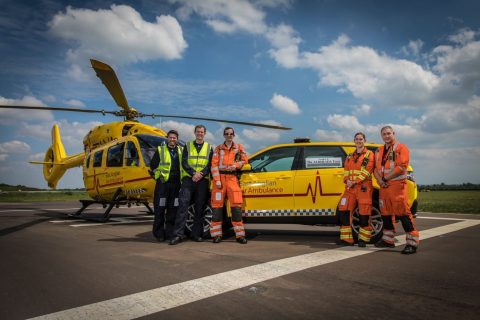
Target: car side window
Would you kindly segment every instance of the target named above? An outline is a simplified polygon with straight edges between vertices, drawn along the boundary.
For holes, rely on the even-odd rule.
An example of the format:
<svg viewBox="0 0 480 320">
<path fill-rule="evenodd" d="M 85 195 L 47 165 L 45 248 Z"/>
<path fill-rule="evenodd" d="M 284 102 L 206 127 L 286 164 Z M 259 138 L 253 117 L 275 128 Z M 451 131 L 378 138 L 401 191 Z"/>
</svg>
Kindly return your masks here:
<svg viewBox="0 0 480 320">
<path fill-rule="evenodd" d="M 346 158 L 346 154 L 341 147 L 331 146 L 307 146 L 304 150 L 304 161 L 302 162 L 301 169 L 311 169 L 334 168 L 343 168 L 344 162 Z"/>
<path fill-rule="evenodd" d="M 125 150 L 125 160 L 126 166 L 139 166 L 139 154 L 135 145 L 132 141 L 127 141 L 127 146 Z"/>
<path fill-rule="evenodd" d="M 101 167 L 102 161 L 103 150 L 101 150 L 96 152 L 95 151 L 93 162 L 93 167 Z"/>
<path fill-rule="evenodd" d="M 107 167 L 119 167 L 123 166 L 123 155 L 124 143 L 122 143 L 117 145 L 113 146 L 108 149 L 107 158 Z"/>
<path fill-rule="evenodd" d="M 285 171 L 292 170 L 292 166 L 294 162 L 295 156 L 297 151 L 297 147 L 284 147 L 282 148 L 278 148 L 265 151 L 265 152 L 254 157 L 249 160 L 253 172 L 268 172 Z"/>
</svg>

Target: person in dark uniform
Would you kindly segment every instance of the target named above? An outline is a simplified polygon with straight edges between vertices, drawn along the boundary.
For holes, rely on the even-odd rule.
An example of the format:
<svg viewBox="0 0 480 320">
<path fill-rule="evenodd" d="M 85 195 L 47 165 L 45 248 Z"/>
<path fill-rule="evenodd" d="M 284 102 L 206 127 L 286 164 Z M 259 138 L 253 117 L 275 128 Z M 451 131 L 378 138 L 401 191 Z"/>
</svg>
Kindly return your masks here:
<svg viewBox="0 0 480 320">
<path fill-rule="evenodd" d="M 154 219 L 152 232 L 154 237 L 160 242 L 172 239 L 174 232 L 174 227 L 176 215 L 178 207 L 178 197 L 181 184 L 181 166 L 182 148 L 178 144 L 178 132 L 174 130 L 170 130 L 167 134 L 167 142 L 159 146 L 151 160 L 150 167 L 156 181 L 154 196 Z"/>
<path fill-rule="evenodd" d="M 204 214 L 209 192 L 211 162 L 213 151 L 211 145 L 203 139 L 206 133 L 206 127 L 202 125 L 197 125 L 194 130 L 196 139 L 187 143 L 183 149 L 182 162 L 182 184 L 179 195 L 179 204 L 177 217 L 176 215 L 174 237 L 170 240 L 170 245 L 175 245 L 179 243 L 183 240 L 188 210 L 192 199 L 194 199 L 194 206 L 195 212 L 193 226 L 191 234 L 192 240 L 199 242 L 203 241 L 203 234 Z"/>
</svg>

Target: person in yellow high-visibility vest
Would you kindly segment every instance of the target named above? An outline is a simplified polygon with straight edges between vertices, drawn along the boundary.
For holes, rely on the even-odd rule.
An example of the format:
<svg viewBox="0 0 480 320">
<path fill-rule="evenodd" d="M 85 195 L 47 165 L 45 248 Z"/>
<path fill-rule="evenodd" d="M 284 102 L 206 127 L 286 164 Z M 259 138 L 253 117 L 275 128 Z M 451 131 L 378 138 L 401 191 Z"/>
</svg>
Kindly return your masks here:
<svg viewBox="0 0 480 320">
<path fill-rule="evenodd" d="M 191 234 L 192 240 L 199 242 L 203 241 L 205 210 L 209 193 L 210 173 L 211 162 L 213 151 L 211 145 L 204 140 L 206 132 L 206 127 L 202 125 L 197 125 L 194 130 L 195 136 L 195 140 L 188 142 L 183 149 L 182 160 L 182 184 L 179 195 L 179 207 L 176 218 L 175 223 L 174 237 L 170 240 L 170 245 L 175 245 L 183 241 L 184 236 L 186 219 L 191 200 L 194 199 L 194 219 Z"/>
<path fill-rule="evenodd" d="M 158 147 L 150 163 L 150 168 L 153 173 L 156 184 L 154 194 L 154 214 L 155 214 L 152 231 L 154 237 L 160 242 L 171 239 L 174 234 L 174 229 L 175 219 L 178 207 L 178 198 L 180 187 L 182 152 L 182 148 L 178 144 L 178 132 L 174 130 L 170 130 L 167 134 L 167 143 L 164 143 Z"/>
</svg>

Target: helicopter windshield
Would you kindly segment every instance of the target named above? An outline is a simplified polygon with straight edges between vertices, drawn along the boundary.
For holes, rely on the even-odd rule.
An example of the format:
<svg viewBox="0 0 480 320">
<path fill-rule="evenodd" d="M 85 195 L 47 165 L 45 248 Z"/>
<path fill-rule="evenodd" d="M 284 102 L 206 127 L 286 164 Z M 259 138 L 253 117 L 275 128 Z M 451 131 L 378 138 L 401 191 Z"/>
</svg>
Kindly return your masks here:
<svg viewBox="0 0 480 320">
<path fill-rule="evenodd" d="M 150 162 L 158 147 L 163 143 L 167 143 L 167 138 L 160 136 L 143 134 L 134 135 L 137 137 L 140 147 L 144 162 L 146 166 L 150 166 Z M 179 143 L 182 147 L 184 145 L 184 141 L 179 141 Z"/>
<path fill-rule="evenodd" d="M 135 136 L 137 137 L 139 143 L 144 162 L 146 166 L 150 166 L 150 163 L 153 156 L 158 147 L 159 146 L 167 141 L 166 137 L 156 136 L 152 135 L 140 134 Z"/>
</svg>

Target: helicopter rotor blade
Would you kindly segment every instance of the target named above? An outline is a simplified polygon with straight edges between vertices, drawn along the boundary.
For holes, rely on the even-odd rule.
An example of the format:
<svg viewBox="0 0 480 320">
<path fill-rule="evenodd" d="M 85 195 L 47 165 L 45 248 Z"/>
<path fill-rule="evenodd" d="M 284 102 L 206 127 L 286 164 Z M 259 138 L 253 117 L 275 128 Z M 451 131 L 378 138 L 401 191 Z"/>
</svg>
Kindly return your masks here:
<svg viewBox="0 0 480 320">
<path fill-rule="evenodd" d="M 118 112 L 112 111 L 98 110 L 90 109 L 70 108 L 62 107 L 58 107 L 28 106 L 0 105 L 0 108 L 5 109 L 21 109 L 26 110 L 24 109 L 37 110 L 43 110 L 62 111 L 77 112 L 90 113 L 94 113 L 109 114 L 118 115 Z"/>
<path fill-rule="evenodd" d="M 100 78 L 102 82 L 109 92 L 115 101 L 117 105 L 123 109 L 126 114 L 130 111 L 129 105 L 123 90 L 118 79 L 114 70 L 107 64 L 100 61 L 94 59 L 90 59 L 93 68 L 98 78 Z"/>
<path fill-rule="evenodd" d="M 187 119 L 200 120 L 220 122 L 230 123 L 237 124 L 252 126 L 282 130 L 291 130 L 291 128 L 276 125 L 272 125 L 259 123 L 240 121 L 230 120 L 211 118 L 202 117 L 182 116 L 165 115 L 157 114 L 145 114 L 141 113 L 140 112 L 139 117 L 153 117 L 151 118 L 157 117 L 174 118 Z"/>
</svg>

